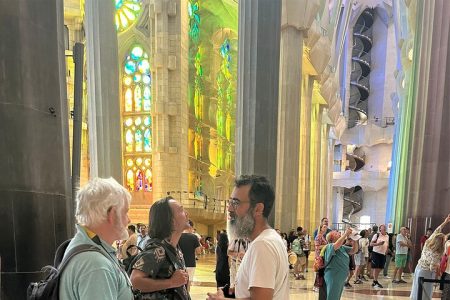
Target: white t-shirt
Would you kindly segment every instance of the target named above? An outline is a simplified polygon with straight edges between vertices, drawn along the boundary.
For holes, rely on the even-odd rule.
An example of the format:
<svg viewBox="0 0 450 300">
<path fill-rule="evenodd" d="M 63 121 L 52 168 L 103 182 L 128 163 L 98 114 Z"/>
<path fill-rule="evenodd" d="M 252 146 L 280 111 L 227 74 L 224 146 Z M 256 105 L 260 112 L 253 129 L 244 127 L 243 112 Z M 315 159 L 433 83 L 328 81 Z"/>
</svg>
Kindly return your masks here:
<svg viewBox="0 0 450 300">
<path fill-rule="evenodd" d="M 305 243 L 303 247 L 304 252 L 305 251 L 309 251 L 310 249 L 311 238 L 309 234 L 306 234 L 305 237 Z"/>
<path fill-rule="evenodd" d="M 369 246 L 369 242 L 368 238 L 360 238 L 359 241 L 359 247 L 364 255 L 365 259 L 367 257 L 369 257 L 368 246 Z"/>
<path fill-rule="evenodd" d="M 273 300 L 284 300 L 289 299 L 289 268 L 287 252 L 282 240 L 278 233 L 273 229 L 266 229 L 254 240 L 250 244 L 237 273 L 236 288 L 236 298 L 250 298 L 250 287 L 256 287 L 269 288 L 274 289 Z"/>
<path fill-rule="evenodd" d="M 382 241 L 384 241 L 384 243 L 382 245 L 376 246 L 373 247 L 373 252 L 380 253 L 378 254 L 386 255 L 387 250 L 389 245 L 389 236 L 387 233 L 384 235 L 380 233 L 376 233 L 378 234 L 374 234 L 374 235 L 371 242 L 375 242 L 378 243 Z"/>
<path fill-rule="evenodd" d="M 400 242 L 407 243 L 407 238 L 402 235 L 403 234 L 399 234 L 397 235 L 396 244 L 396 254 L 408 254 L 408 247 L 406 246 L 402 246 L 400 243 Z"/>
</svg>

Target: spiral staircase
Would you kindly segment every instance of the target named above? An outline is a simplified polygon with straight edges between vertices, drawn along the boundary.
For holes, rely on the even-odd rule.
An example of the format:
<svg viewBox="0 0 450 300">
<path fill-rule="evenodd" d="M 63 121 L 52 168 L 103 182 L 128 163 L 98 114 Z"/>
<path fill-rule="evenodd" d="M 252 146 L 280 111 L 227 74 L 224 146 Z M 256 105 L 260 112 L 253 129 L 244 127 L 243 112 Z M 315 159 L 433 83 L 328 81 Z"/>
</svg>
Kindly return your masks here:
<svg viewBox="0 0 450 300">
<path fill-rule="evenodd" d="M 343 214 L 344 220 L 345 220 L 351 223 L 352 222 L 351 218 L 353 214 L 358 212 L 362 209 L 363 199 L 363 190 L 361 186 L 356 186 L 352 188 L 345 188 L 344 191 L 344 199 Z"/>
<path fill-rule="evenodd" d="M 349 107 L 348 128 L 352 128 L 358 125 L 364 124 L 367 122 L 368 110 L 368 99 L 370 92 L 371 53 L 372 45 L 372 31 L 374 15 L 373 9 L 367 7 L 361 14 L 357 20 L 353 30 L 352 66 L 352 69 L 350 77 L 350 92 Z"/>
<path fill-rule="evenodd" d="M 353 153 L 346 152 L 346 158 L 348 162 L 347 167 L 346 165 L 346 170 L 350 170 L 354 172 L 357 172 L 361 170 L 365 165 L 365 155 L 364 151 L 360 148 L 356 147 L 353 151 Z"/>
</svg>

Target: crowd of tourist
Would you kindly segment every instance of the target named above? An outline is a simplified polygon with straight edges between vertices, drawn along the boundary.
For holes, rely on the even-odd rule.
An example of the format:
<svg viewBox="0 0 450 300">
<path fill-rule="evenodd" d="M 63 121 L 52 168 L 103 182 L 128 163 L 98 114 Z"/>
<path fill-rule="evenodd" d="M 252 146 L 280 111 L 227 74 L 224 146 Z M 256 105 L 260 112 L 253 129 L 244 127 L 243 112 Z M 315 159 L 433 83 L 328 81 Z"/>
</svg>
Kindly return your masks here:
<svg viewBox="0 0 450 300">
<path fill-rule="evenodd" d="M 311 237 L 305 228 L 298 226 L 287 234 L 270 227 L 267 220 L 275 201 L 273 189 L 266 178 L 259 176 L 241 176 L 236 182 L 228 207 L 228 228 L 217 233 L 215 242 L 198 234 L 182 205 L 170 196 L 156 201 L 150 208 L 148 226 L 144 224 L 129 225 L 128 211 L 131 195 L 113 179 L 94 179 L 79 191 L 77 198 L 77 233 L 68 246 L 66 256 L 79 246 L 85 244 L 96 247 L 97 251 L 87 251 L 68 258 L 67 267 L 61 275 L 59 293 L 61 299 L 100 299 L 106 295 L 109 299 L 190 299 L 190 284 L 194 279 L 197 257 L 206 253 L 215 253 L 216 261 L 215 274 L 218 291 L 207 294 L 207 299 L 241 298 L 252 299 L 289 299 L 289 275 L 293 275 L 293 280 L 305 280 L 307 272 L 314 271 L 315 280 L 312 289 L 318 293 L 318 299 L 339 300 L 345 288 L 365 284 L 372 278 L 372 289 L 384 289 L 379 280 L 382 271 L 385 279 L 392 279 L 392 284 L 399 285 L 405 283 L 404 272 L 413 273 L 411 299 L 419 299 L 419 278 L 450 280 L 450 264 L 445 264 L 450 251 L 449 235 L 443 234 L 443 229 L 450 221 L 450 214 L 434 231 L 430 228 L 420 240 L 421 255 L 416 267 L 412 269 L 412 252 L 414 248 L 408 227 L 401 227 L 398 234 L 388 233 L 384 224 L 361 230 L 349 227 L 340 232 L 331 228 L 328 218 L 323 217 Z M 432 299 L 433 283 L 425 282 L 421 299 Z M 450 299 L 450 284 L 442 284 L 442 299 Z M 390 262 L 396 263 L 391 278 L 388 273 Z M 310 253 L 314 253 L 312 270 L 309 264 Z"/>
</svg>

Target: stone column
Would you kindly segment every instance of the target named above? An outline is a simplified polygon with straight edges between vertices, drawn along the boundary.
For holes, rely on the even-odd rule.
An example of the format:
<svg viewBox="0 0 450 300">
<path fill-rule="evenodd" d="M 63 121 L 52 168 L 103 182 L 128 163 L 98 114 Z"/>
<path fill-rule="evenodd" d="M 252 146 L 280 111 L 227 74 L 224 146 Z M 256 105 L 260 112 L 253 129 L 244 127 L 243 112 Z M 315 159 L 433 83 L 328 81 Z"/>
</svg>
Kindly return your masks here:
<svg viewBox="0 0 450 300">
<path fill-rule="evenodd" d="M 321 140 L 320 163 L 320 171 L 319 192 L 320 198 L 319 211 L 321 216 L 328 216 L 328 206 L 331 201 L 328 194 L 328 187 L 333 183 L 329 181 L 330 176 L 329 163 L 329 139 L 328 139 L 330 127 L 332 124 L 331 120 L 328 117 L 328 111 L 325 107 L 322 112 L 321 135 Z"/>
<path fill-rule="evenodd" d="M 304 76 L 302 79 L 302 86 L 301 114 L 300 119 L 301 119 L 300 130 L 300 145 L 299 149 L 300 153 L 299 166 L 299 181 L 297 215 L 297 224 L 307 226 L 310 222 L 310 177 L 310 163 L 311 157 L 310 157 L 311 125 L 311 111 L 312 95 L 314 79 L 310 76 Z"/>
<path fill-rule="evenodd" d="M 295 24 L 289 23 L 289 14 L 296 13 L 288 6 L 293 6 L 294 1 L 282 0 L 282 16 L 280 50 L 279 94 L 278 102 L 278 131 L 277 154 L 276 196 L 275 211 L 275 226 L 284 232 L 296 225 L 298 183 L 299 160 L 300 102 L 302 69 L 303 41 L 303 31 Z"/>
<path fill-rule="evenodd" d="M 416 36 L 413 52 L 413 79 L 410 83 L 414 88 L 409 96 L 413 104 L 410 133 L 411 141 L 411 152 L 406 162 L 407 166 L 407 180 L 404 192 L 406 205 L 401 213 L 405 213 L 403 220 L 410 220 L 414 240 L 413 245 L 418 245 L 419 237 L 424 234 L 426 227 L 435 227 L 441 223 L 450 210 L 450 190 L 449 186 L 450 178 L 450 124 L 450 104 L 448 100 L 450 96 L 450 2 L 442 0 L 434 1 L 417 1 L 417 19 L 419 31 Z M 416 261 L 420 256 L 420 248 L 414 247 L 414 257 Z M 448 232 L 448 227 L 443 232 Z"/>
<path fill-rule="evenodd" d="M 281 17 L 281 0 L 248 0 L 239 2 L 239 46 L 237 111 L 236 126 L 236 175 L 247 174 L 256 174 L 265 175 L 275 186 L 276 171 L 278 91 L 279 49 Z M 273 224 L 274 218 L 273 210 L 269 221 Z"/>
<path fill-rule="evenodd" d="M 85 18 L 87 69 L 88 111 L 90 162 L 90 177 L 114 177 L 118 182 L 122 182 L 122 151 L 120 117 L 119 84 L 118 50 L 117 35 L 114 23 L 115 6 L 113 1 L 85 0 Z"/>
<path fill-rule="evenodd" d="M 0 231 L 2 238 L 0 245 L 1 264 L 1 299 L 25 299 L 27 286 L 30 282 L 42 279 L 42 275 L 39 271 L 45 265 L 52 264 L 56 247 L 70 236 L 73 228 L 73 205 L 71 197 L 68 128 L 68 112 L 66 90 L 64 40 L 63 1 L 41 0 L 43 1 L 0 1 L 0 63 L 1 69 L 0 78 L 0 151 Z"/>
<path fill-rule="evenodd" d="M 321 210 L 320 189 L 321 175 L 320 168 L 321 146 L 321 131 L 322 115 L 323 107 L 317 103 L 312 104 L 311 138 L 310 151 L 310 205 L 309 210 L 310 220 L 310 224 L 318 224 L 320 220 L 323 216 L 321 216 L 322 211 Z"/>
<path fill-rule="evenodd" d="M 300 118 L 303 47 L 303 35 L 308 30 L 312 23 L 318 7 L 314 1 L 282 0 L 281 34 L 279 84 L 278 127 L 276 193 L 276 226 L 285 231 L 297 226 L 298 186 L 299 170 Z"/>
<path fill-rule="evenodd" d="M 328 216 L 329 218 L 330 223 L 337 222 L 337 220 L 333 218 L 332 218 L 336 203 L 333 200 L 333 182 L 334 160 L 334 154 L 335 140 L 327 136 L 328 140 L 328 173 L 327 178 L 328 182 L 327 187 L 327 192 L 326 197 L 327 205 L 325 213 L 325 216 Z"/>
<path fill-rule="evenodd" d="M 152 50 L 151 55 L 153 68 L 152 73 L 154 84 L 152 89 L 154 102 L 152 109 L 154 139 L 153 172 L 154 176 L 153 195 L 154 201 L 164 196 L 170 191 L 174 191 L 173 197 L 183 202 L 188 199 L 188 143 L 187 133 L 188 127 L 188 102 L 187 98 L 188 74 L 188 27 L 187 0 L 151 0 L 150 5 L 151 38 Z"/>
</svg>

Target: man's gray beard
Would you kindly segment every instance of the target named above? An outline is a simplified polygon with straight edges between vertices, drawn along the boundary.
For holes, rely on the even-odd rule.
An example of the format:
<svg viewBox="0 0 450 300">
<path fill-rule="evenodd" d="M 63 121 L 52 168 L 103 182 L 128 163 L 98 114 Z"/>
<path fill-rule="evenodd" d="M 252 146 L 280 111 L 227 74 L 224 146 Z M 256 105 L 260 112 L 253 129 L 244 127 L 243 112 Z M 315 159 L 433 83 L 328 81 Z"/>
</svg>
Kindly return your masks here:
<svg viewBox="0 0 450 300">
<path fill-rule="evenodd" d="M 229 220 L 227 223 L 227 230 L 230 237 L 230 241 L 236 239 L 241 239 L 250 238 L 252 233 L 255 226 L 255 221 L 252 215 L 252 210 L 249 210 L 246 215 L 242 217 L 238 217 L 236 216 L 234 220 Z"/>
</svg>

